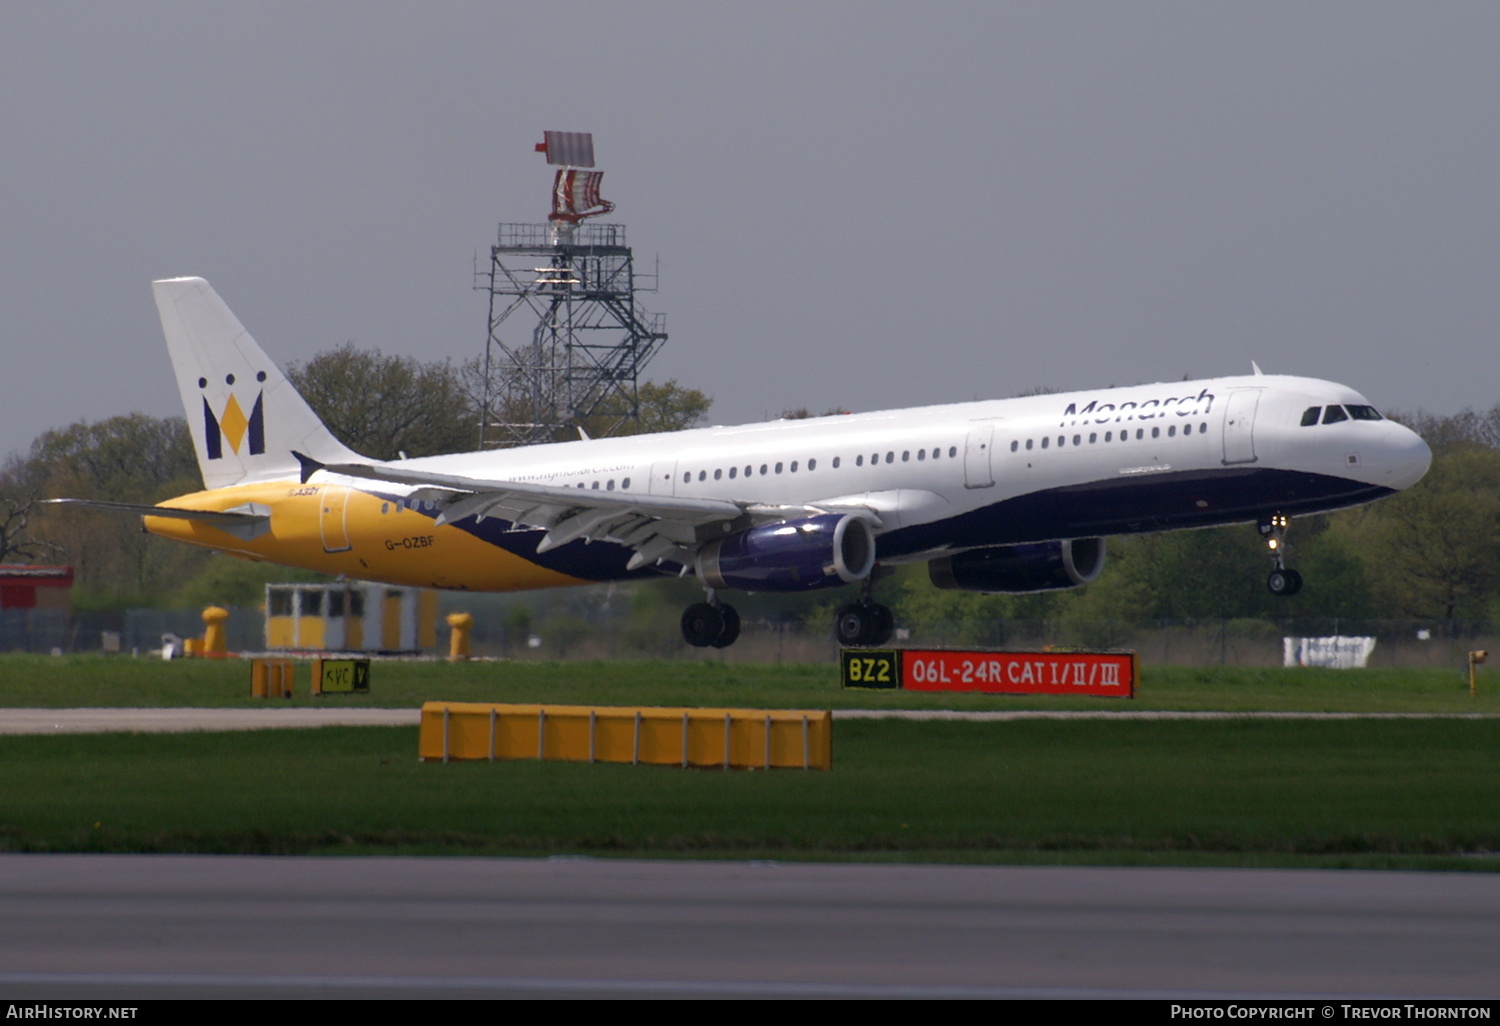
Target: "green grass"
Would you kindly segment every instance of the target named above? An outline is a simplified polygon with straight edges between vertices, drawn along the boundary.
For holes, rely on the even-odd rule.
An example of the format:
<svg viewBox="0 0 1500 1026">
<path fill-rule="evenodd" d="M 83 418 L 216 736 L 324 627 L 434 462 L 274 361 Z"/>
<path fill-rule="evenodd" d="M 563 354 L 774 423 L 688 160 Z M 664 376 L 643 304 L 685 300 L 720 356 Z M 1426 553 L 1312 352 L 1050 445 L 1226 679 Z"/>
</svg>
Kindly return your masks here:
<svg viewBox="0 0 1500 1026">
<path fill-rule="evenodd" d="M 732 772 L 530 762 L 418 764 L 415 728 L 365 728 L 160 735 L 0 737 L 0 851 L 532 854 L 1113 864 L 1286 865 L 1491 869 L 1500 861 L 1500 727 L 1497 721 L 942 722 L 842 721 L 835 727 L 834 772 Z M 376 662 L 370 696 L 308 697 L 306 663 L 299 666 L 297 705 L 414 707 L 426 699 L 748 707 L 1423 712 L 1500 714 L 1500 680 L 1482 676 L 1477 699 L 1458 670 L 1145 669 L 1137 700 L 843 691 L 834 665 L 755 666 L 684 660 L 559 663 Z M 250 696 L 247 662 L 0 655 L 0 706 L 263 706 Z"/>
<path fill-rule="evenodd" d="M 479 662 L 455 665 L 437 661 L 381 661 L 374 664 L 369 696 L 309 696 L 307 663 L 297 666 L 298 695 L 291 704 L 414 707 L 429 699 L 611 704 L 842 708 L 1053 709 L 1121 710 L 1128 709 L 1500 713 L 1500 675 L 1484 667 L 1477 699 L 1468 695 L 1466 679 L 1458 669 L 1377 669 L 1353 670 L 1145 667 L 1135 700 L 841 690 L 836 665 L 745 665 L 697 660 L 602 662 Z M 250 697 L 248 661 L 187 660 L 174 662 L 99 656 L 64 657 L 0 655 L 0 706 L 250 706 L 263 703 Z"/>
<path fill-rule="evenodd" d="M 1500 838 L 1500 721 L 933 722 L 853 721 L 837 725 L 833 772 L 708 770 L 531 762 L 418 763 L 415 728 L 335 728 L 214 734 L 0 737 L 0 849 L 14 851 L 547 854 L 924 861 L 1493 868 Z"/>
</svg>

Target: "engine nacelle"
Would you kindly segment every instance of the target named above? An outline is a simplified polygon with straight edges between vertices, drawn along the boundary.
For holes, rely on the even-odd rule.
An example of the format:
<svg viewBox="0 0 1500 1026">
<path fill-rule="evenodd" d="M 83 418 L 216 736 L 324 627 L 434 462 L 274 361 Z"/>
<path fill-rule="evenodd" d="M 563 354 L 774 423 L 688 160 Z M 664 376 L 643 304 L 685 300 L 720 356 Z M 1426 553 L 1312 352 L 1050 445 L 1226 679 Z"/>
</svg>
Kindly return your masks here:
<svg viewBox="0 0 1500 1026">
<path fill-rule="evenodd" d="M 970 551 L 929 561 L 930 581 L 939 589 L 977 591 L 991 593 L 1028 593 L 1071 588 L 1093 581 L 1103 570 L 1106 544 L 1102 538 L 1085 538 L 995 547 Z"/>
<path fill-rule="evenodd" d="M 771 592 L 796 592 L 853 583 L 868 577 L 875 560 L 874 532 L 867 521 L 855 515 L 824 514 L 759 526 L 705 545 L 697 555 L 696 568 L 700 580 L 709 587 Z"/>
</svg>

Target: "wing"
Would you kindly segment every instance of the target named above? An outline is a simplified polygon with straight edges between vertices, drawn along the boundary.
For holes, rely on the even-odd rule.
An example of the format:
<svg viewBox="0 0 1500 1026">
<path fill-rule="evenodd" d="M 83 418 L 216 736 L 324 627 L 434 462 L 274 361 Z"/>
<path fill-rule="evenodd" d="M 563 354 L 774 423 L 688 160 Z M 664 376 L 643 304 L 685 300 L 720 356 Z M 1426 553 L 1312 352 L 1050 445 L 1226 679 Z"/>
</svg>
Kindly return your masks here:
<svg viewBox="0 0 1500 1026">
<path fill-rule="evenodd" d="M 317 470 L 348 477 L 415 486 L 414 499 L 439 503 L 438 524 L 452 523 L 470 517 L 494 516 L 547 531 L 537 548 L 539 554 L 580 539 L 612 541 L 635 550 L 626 568 L 632 570 L 665 561 L 691 567 L 696 550 L 704 543 L 760 523 L 819 512 L 809 507 L 760 504 L 705 498 L 691 498 L 571 488 L 416 471 L 389 464 L 323 464 L 299 454 L 304 482 Z"/>
</svg>

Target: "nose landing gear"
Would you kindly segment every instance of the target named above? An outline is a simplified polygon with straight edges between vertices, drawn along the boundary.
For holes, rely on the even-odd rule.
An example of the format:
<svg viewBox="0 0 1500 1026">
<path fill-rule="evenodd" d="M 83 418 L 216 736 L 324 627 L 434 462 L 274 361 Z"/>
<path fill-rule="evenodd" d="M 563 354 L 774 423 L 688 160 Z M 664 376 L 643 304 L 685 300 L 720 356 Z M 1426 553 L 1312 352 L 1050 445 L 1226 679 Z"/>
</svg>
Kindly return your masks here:
<svg viewBox="0 0 1500 1026">
<path fill-rule="evenodd" d="M 1289 519 L 1285 514 L 1277 513 L 1260 521 L 1257 526 L 1260 534 L 1266 539 L 1273 566 L 1272 571 L 1267 579 L 1267 587 L 1272 594 L 1283 597 L 1289 597 L 1298 593 L 1302 588 L 1303 580 L 1299 571 L 1285 567 L 1285 537 L 1289 527 Z"/>
</svg>

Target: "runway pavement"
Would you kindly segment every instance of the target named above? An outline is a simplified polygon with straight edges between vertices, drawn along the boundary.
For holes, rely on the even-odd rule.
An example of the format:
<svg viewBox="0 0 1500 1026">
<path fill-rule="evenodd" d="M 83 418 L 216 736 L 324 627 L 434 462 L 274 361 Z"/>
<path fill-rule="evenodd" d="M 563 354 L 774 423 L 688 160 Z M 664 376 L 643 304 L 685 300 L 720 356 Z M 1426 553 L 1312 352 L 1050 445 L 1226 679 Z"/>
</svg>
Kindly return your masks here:
<svg viewBox="0 0 1500 1026">
<path fill-rule="evenodd" d="M 1183 869 L 854 865 L 598 860 L 5 855 L 0 864 L 0 996 L 13 999 L 273 996 L 1172 997 L 1494 997 L 1500 948 L 1500 875 Z"/>
</svg>

